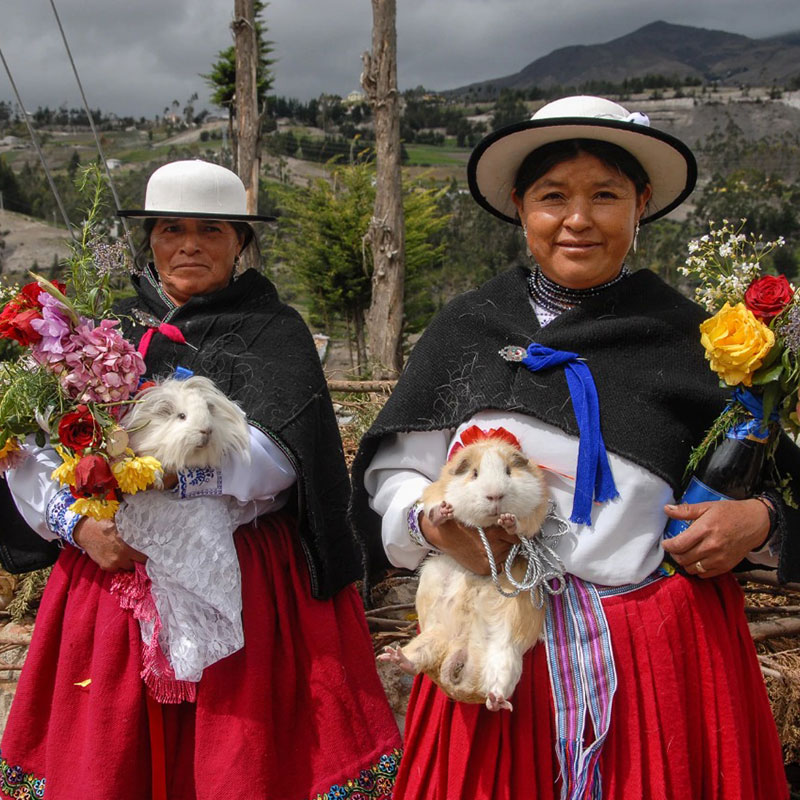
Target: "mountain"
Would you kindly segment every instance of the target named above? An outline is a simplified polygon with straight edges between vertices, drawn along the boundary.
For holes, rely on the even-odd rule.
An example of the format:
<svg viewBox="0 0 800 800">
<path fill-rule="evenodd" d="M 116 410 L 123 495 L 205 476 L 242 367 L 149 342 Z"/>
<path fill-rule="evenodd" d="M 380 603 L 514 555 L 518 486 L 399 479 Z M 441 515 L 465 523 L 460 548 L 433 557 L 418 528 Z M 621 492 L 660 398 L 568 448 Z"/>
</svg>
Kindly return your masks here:
<svg viewBox="0 0 800 800">
<path fill-rule="evenodd" d="M 501 88 L 526 89 L 533 87 L 550 88 L 554 86 L 579 87 L 592 81 L 606 81 L 619 84 L 626 79 L 655 75 L 691 77 L 707 83 L 716 81 L 722 85 L 783 86 L 793 78 L 800 78 L 800 31 L 764 39 L 754 39 L 742 35 L 657 21 L 626 35 L 602 44 L 560 48 L 532 62 L 515 74 L 476 83 L 449 91 L 448 95 L 493 95 Z"/>
</svg>

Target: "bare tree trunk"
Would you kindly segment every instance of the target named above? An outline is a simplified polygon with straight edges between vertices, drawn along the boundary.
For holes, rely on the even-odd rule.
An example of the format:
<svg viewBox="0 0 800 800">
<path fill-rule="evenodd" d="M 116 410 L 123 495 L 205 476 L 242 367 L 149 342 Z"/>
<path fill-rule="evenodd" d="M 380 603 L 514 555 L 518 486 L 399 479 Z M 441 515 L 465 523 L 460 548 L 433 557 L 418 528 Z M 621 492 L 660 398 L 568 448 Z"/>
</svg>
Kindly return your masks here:
<svg viewBox="0 0 800 800">
<path fill-rule="evenodd" d="M 403 319 L 404 273 L 404 220 L 402 199 L 401 152 L 399 125 L 399 95 L 397 90 L 396 45 L 396 0 L 371 0 L 373 12 L 372 52 L 362 56 L 364 66 L 361 82 L 374 112 L 377 162 L 375 207 L 366 238 L 372 249 L 374 264 L 372 278 L 371 304 L 367 316 L 367 328 L 370 364 L 375 378 L 392 378 L 398 375 L 402 367 L 401 339 Z"/>
<path fill-rule="evenodd" d="M 237 171 L 245 186 L 247 197 L 247 214 L 258 214 L 258 202 L 260 159 L 261 119 L 258 108 L 257 77 L 258 47 L 253 0 L 235 0 L 235 18 L 231 25 L 235 35 L 236 75 L 236 112 L 238 131 L 236 146 L 237 150 Z M 246 262 L 245 267 L 258 265 Z"/>
</svg>

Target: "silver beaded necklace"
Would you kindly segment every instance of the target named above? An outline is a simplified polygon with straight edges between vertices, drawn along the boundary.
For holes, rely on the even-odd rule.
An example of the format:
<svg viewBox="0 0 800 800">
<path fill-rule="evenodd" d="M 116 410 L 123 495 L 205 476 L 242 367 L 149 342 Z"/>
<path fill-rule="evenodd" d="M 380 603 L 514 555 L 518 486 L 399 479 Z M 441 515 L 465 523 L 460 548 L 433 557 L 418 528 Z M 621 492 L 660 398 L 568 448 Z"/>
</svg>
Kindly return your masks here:
<svg viewBox="0 0 800 800">
<path fill-rule="evenodd" d="M 539 266 L 535 264 L 527 281 L 529 292 L 535 303 L 557 314 L 568 310 L 581 303 L 588 298 L 595 296 L 613 286 L 632 273 L 624 264 L 618 275 L 609 281 L 599 285 L 585 289 L 576 289 L 563 286 L 545 276 Z"/>
</svg>

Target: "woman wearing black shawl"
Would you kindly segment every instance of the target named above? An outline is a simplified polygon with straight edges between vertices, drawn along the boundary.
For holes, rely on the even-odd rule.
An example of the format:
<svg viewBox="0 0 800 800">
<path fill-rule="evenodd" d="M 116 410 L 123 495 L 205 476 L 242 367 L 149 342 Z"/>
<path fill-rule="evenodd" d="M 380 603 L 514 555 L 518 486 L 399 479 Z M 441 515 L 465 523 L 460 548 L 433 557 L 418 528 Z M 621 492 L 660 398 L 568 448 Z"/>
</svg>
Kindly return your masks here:
<svg viewBox="0 0 800 800">
<path fill-rule="evenodd" d="M 234 534 L 241 572 L 244 648 L 206 668 L 189 701 L 143 661 L 138 619 L 121 605 L 115 577 L 144 558 L 121 540 L 112 521 L 83 520 L 59 505 L 58 492 L 44 502 L 33 502 L 20 473 L 14 491 L 21 510 L 35 526 L 37 511 L 42 534 L 67 540 L 43 598 L 34 638 L 2 744 L 1 790 L 11 797 L 26 787 L 32 798 L 186 798 L 362 796 L 390 798 L 399 755 L 399 735 L 378 679 L 360 600 L 352 582 L 361 575 L 361 558 L 345 520 L 349 486 L 338 430 L 316 349 L 306 326 L 294 310 L 280 302 L 272 283 L 253 270 L 234 276 L 238 256 L 254 236 L 249 223 L 262 218 L 246 215 L 243 184 L 231 171 L 200 161 L 170 163 L 150 176 L 144 210 L 120 213 L 146 218 L 145 229 L 154 260 L 134 282 L 137 295 L 119 304 L 129 340 L 141 343 L 149 379 L 191 373 L 207 376 L 246 412 L 250 433 L 250 462 L 229 459 L 218 469 L 185 470 L 173 477 L 179 497 L 226 495 L 234 497 L 245 521 Z M 184 555 L 204 570 L 202 552 Z"/>
<path fill-rule="evenodd" d="M 665 214 L 687 198 L 695 183 L 695 160 L 683 143 L 650 127 L 647 118 L 602 98 L 572 97 L 547 104 L 531 120 L 491 133 L 474 151 L 468 168 L 472 194 L 483 207 L 507 222 L 522 225 L 534 266 L 513 268 L 451 302 L 425 331 L 387 405 L 365 437 L 353 468 L 353 517 L 377 566 L 384 560 L 412 569 L 438 548 L 477 573 L 489 574 L 488 560 L 476 532 L 450 522 L 434 526 L 417 503 L 468 428 L 503 429 L 517 438 L 524 453 L 544 469 L 557 520 L 546 521 L 545 534 L 567 527 L 554 546 L 568 573 L 565 593 L 549 598 L 544 640 L 528 652 L 510 711 L 451 701 L 426 677 L 416 678 L 405 725 L 405 755 L 395 791 L 406 800 L 460 798 L 561 800 L 659 798 L 764 800 L 788 797 L 778 738 L 743 612 L 742 593 L 729 570 L 743 558 L 775 566 L 784 580 L 798 574 L 797 546 L 788 532 L 792 515 L 775 493 L 756 499 L 675 507 L 689 453 L 725 404 L 698 342 L 703 311 L 648 271 L 630 274 L 623 263 L 641 225 Z M 661 546 L 667 515 L 698 520 L 686 533 Z M 497 564 L 503 561 L 514 540 L 499 527 L 486 530 Z M 666 549 L 684 569 L 679 575 L 663 561 Z M 783 441 L 785 457 L 798 464 L 797 448 Z"/>
</svg>

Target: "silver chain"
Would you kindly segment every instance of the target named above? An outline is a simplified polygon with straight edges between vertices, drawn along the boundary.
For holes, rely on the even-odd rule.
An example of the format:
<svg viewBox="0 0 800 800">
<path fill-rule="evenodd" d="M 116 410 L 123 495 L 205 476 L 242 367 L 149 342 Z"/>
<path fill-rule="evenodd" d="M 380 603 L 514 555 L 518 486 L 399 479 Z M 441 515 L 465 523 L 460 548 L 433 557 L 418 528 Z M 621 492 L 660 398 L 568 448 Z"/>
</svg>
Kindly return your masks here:
<svg viewBox="0 0 800 800">
<path fill-rule="evenodd" d="M 520 541 L 513 545 L 504 563 L 504 572 L 507 579 L 514 588 L 511 592 L 506 590 L 500 584 L 497 565 L 484 530 L 478 526 L 477 530 L 487 555 L 493 583 L 502 595 L 509 598 L 515 598 L 524 591 L 530 591 L 531 601 L 537 609 L 542 607 L 546 595 L 557 595 L 562 593 L 566 586 L 564 574 L 565 568 L 563 562 L 549 543 L 561 537 L 570 529 L 568 522 L 556 514 L 554 504 L 551 500 L 545 519 L 555 520 L 558 530 L 547 535 L 541 534 L 531 537 L 520 536 Z M 511 571 L 513 563 L 519 555 L 527 563 L 524 577 L 519 581 L 513 577 Z"/>
</svg>

